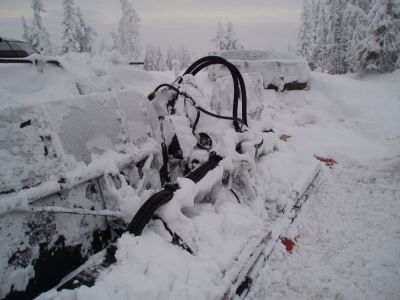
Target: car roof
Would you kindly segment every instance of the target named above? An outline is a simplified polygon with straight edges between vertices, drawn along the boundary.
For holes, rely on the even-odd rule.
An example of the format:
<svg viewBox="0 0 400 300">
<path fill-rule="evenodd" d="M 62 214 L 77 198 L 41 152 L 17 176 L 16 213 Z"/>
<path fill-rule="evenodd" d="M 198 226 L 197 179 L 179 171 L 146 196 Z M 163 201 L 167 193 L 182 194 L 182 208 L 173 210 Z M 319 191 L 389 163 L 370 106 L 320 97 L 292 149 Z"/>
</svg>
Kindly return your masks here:
<svg viewBox="0 0 400 300">
<path fill-rule="evenodd" d="M 6 37 L 4 36 L 0 36 L 0 40 L 3 40 L 7 42 L 13 42 L 24 43 L 24 41 L 18 40 L 11 38 Z"/>
</svg>

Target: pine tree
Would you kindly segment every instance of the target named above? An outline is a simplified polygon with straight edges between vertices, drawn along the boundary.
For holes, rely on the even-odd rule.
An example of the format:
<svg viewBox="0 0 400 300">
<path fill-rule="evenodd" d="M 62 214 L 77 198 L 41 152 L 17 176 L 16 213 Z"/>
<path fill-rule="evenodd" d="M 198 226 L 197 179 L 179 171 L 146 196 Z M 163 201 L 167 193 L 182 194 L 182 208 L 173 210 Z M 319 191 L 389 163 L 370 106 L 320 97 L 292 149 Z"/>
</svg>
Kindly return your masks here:
<svg viewBox="0 0 400 300">
<path fill-rule="evenodd" d="M 165 71 L 166 67 L 165 66 L 164 58 L 162 50 L 159 46 L 158 49 L 156 51 L 156 58 L 155 62 L 156 70 L 159 71 Z"/>
<path fill-rule="evenodd" d="M 218 24 L 216 36 L 212 41 L 214 42 L 215 46 L 215 50 L 224 50 L 226 49 L 225 40 L 225 31 L 221 22 L 218 23 Z"/>
<path fill-rule="evenodd" d="M 314 68 L 320 67 L 324 72 L 324 66 L 326 65 L 327 47 L 326 43 L 327 39 L 328 29 L 326 21 L 327 21 L 326 13 L 327 11 L 326 0 L 320 0 L 318 7 L 318 13 L 315 17 L 317 20 L 316 24 L 317 24 L 316 30 L 315 45 L 313 53 L 310 59 L 310 64 Z"/>
<path fill-rule="evenodd" d="M 138 15 L 136 11 L 128 0 L 120 0 L 122 13 L 122 16 L 119 23 L 118 31 L 112 35 L 114 42 L 113 48 L 119 51 L 123 55 L 130 59 L 138 60 L 141 54 L 140 37 L 140 20 Z"/>
<path fill-rule="evenodd" d="M 313 19 L 312 21 L 310 2 L 307 0 L 303 0 L 303 9 L 301 17 L 301 24 L 298 36 L 297 53 L 308 61 L 310 60 L 313 52 L 314 47 L 313 26 Z"/>
<path fill-rule="evenodd" d="M 147 45 L 144 60 L 144 69 L 148 71 L 157 71 L 162 70 L 163 66 L 162 52 L 160 48 L 157 48 L 152 45 Z"/>
<path fill-rule="evenodd" d="M 28 43 L 28 44 L 32 46 L 33 42 L 32 39 L 32 35 L 31 28 L 28 26 L 26 21 L 24 17 L 21 17 L 21 21 L 23 26 L 23 40 Z"/>
<path fill-rule="evenodd" d="M 315 48 L 316 42 L 317 33 L 318 23 L 318 16 L 320 9 L 320 1 L 318 0 L 312 0 L 311 18 L 312 22 L 313 43 L 313 44 Z"/>
<path fill-rule="evenodd" d="M 153 48 L 151 45 L 147 45 L 145 52 L 144 63 L 144 70 L 149 71 L 153 71 L 153 57 L 154 53 Z"/>
<path fill-rule="evenodd" d="M 358 73 L 363 74 L 371 72 L 376 72 L 380 73 L 393 71 L 396 67 L 400 51 L 400 3 L 395 0 L 375 0 L 375 1 L 368 15 L 368 27 L 366 32 L 366 36 L 359 46 L 355 58 L 356 63 L 354 68 Z"/>
<path fill-rule="evenodd" d="M 243 45 L 241 45 L 234 30 L 232 22 L 228 22 L 225 27 L 219 22 L 217 29 L 217 33 L 215 38 L 211 40 L 215 43 L 215 50 L 219 51 L 220 50 L 234 50 L 243 49 Z"/>
<path fill-rule="evenodd" d="M 62 37 L 63 42 L 62 49 L 62 53 L 75 52 L 80 52 L 80 42 L 79 40 L 80 22 L 77 15 L 73 0 L 63 0 L 64 13 L 64 17 L 63 21 L 64 29 Z"/>
<path fill-rule="evenodd" d="M 347 3 L 344 12 L 344 23 L 347 27 L 347 31 L 345 33 L 345 37 L 347 53 L 347 62 L 349 66 L 349 71 L 354 71 L 354 68 L 357 63 L 357 56 L 358 48 L 363 39 L 365 38 L 366 34 L 367 16 L 364 11 L 360 6 L 360 0 L 354 0 Z"/>
<path fill-rule="evenodd" d="M 25 18 L 22 17 L 23 31 L 23 37 L 25 41 L 31 45 L 34 50 L 44 55 L 53 55 L 53 47 L 51 41 L 50 35 L 45 27 L 44 27 L 41 16 L 41 13 L 45 11 L 44 6 L 42 0 L 32 0 L 33 18 L 31 28 L 27 24 Z"/>
<path fill-rule="evenodd" d="M 224 37 L 225 42 L 225 46 L 226 50 L 236 50 L 243 49 L 243 45 L 241 45 L 234 30 L 232 22 L 228 22 L 226 26 L 225 39 Z"/>
<path fill-rule="evenodd" d="M 91 26 L 88 25 L 83 18 L 82 14 L 79 8 L 80 7 L 76 8 L 76 12 L 79 23 L 79 27 L 77 28 L 78 32 L 78 40 L 80 51 L 81 52 L 92 52 L 93 48 L 94 40 L 95 35 L 96 37 L 96 33 Z"/>
<path fill-rule="evenodd" d="M 165 61 L 167 69 L 169 70 L 173 70 L 174 65 L 173 62 L 176 58 L 177 55 L 175 50 L 170 46 L 169 46 L 167 50 L 166 55 Z"/>
<path fill-rule="evenodd" d="M 346 45 L 344 33 L 345 32 L 343 24 L 343 5 L 342 1 L 338 0 L 328 0 L 327 5 L 328 10 L 327 21 L 327 27 L 326 50 L 325 54 L 326 68 L 329 73 L 334 74 L 341 74 L 346 73 L 348 69 L 346 57 L 346 51 L 345 47 Z"/>
<path fill-rule="evenodd" d="M 189 49 L 182 45 L 177 48 L 176 53 L 177 53 L 176 58 L 177 59 L 180 61 L 180 70 L 184 69 L 189 66 L 192 60 L 191 55 Z"/>
</svg>

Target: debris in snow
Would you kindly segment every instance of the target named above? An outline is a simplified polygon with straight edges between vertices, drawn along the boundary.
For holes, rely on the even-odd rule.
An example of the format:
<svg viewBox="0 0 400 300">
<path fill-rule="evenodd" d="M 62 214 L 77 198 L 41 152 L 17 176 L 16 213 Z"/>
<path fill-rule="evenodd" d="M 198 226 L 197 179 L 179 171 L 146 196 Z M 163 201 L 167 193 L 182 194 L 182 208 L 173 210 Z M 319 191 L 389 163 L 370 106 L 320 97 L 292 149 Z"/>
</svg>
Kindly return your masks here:
<svg viewBox="0 0 400 300">
<path fill-rule="evenodd" d="M 327 166 L 331 168 L 333 168 L 334 165 L 338 163 L 334 160 L 335 159 L 323 157 L 315 155 L 313 156 L 318 160 L 322 162 Z"/>
<path fill-rule="evenodd" d="M 290 135 L 283 134 L 279 136 L 280 140 L 287 142 L 291 137 Z"/>
<path fill-rule="evenodd" d="M 286 237 L 281 237 L 280 239 L 282 243 L 285 247 L 287 252 L 291 253 L 292 252 L 295 245 L 295 242 L 293 240 Z"/>
</svg>

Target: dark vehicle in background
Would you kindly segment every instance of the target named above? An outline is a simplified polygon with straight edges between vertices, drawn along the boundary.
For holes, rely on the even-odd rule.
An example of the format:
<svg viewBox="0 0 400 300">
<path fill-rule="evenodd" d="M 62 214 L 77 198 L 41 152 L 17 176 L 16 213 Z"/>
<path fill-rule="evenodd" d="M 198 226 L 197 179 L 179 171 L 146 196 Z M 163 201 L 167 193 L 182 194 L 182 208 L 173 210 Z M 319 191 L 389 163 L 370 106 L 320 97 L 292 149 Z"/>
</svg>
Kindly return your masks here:
<svg viewBox="0 0 400 300">
<path fill-rule="evenodd" d="M 2 37 L 0 37 L 0 58 L 20 58 L 29 56 L 35 52 L 30 45 L 29 45 L 25 42 L 8 38 Z"/>
<path fill-rule="evenodd" d="M 16 63 L 23 64 L 32 64 L 36 65 L 45 64 L 51 64 L 62 68 L 62 67 L 59 61 L 54 59 L 48 59 L 45 57 L 41 57 L 40 53 L 36 51 L 27 43 L 22 41 L 4 37 L 0 37 L 0 64 L 12 64 Z M 32 54 L 38 54 L 39 57 L 29 58 Z"/>
</svg>

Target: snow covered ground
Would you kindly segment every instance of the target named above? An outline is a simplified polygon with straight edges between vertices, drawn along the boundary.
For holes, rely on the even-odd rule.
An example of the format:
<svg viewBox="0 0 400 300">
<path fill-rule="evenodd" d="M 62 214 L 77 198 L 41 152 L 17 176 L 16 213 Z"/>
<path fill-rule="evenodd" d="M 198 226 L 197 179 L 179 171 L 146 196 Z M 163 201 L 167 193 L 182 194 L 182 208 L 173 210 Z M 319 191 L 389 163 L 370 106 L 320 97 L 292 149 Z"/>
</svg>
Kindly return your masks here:
<svg viewBox="0 0 400 300">
<path fill-rule="evenodd" d="M 296 222 L 285 235 L 296 243 L 292 253 L 287 253 L 283 245 L 278 244 L 268 262 L 262 269 L 249 295 L 248 299 L 398 299 L 400 275 L 400 88 L 400 71 L 391 74 L 358 79 L 353 76 L 333 76 L 312 72 L 311 90 L 279 93 L 268 90 L 264 91 L 264 106 L 263 119 L 272 124 L 277 133 L 292 136 L 281 146 L 295 149 L 300 157 L 310 153 L 335 159 L 338 163 L 331 169 L 325 166 L 321 183 L 310 198 Z M 145 238 L 125 235 L 118 241 L 117 264 L 105 273 L 94 288 L 79 288 L 78 299 L 135 299 L 140 298 L 165 299 L 207 299 L 210 294 L 206 286 L 216 290 L 221 289 L 217 277 L 208 276 L 216 270 L 215 263 L 205 256 L 194 260 L 185 252 L 150 231 Z M 0 66 L 7 69 L 0 78 L 1 106 L 14 106 L 27 101 L 38 102 L 61 98 L 69 91 L 68 96 L 98 92 L 135 89 L 146 94 L 161 82 L 170 82 L 173 78 L 171 73 L 148 73 L 127 65 L 117 57 L 111 55 L 106 58 L 78 56 L 64 56 L 61 61 L 68 73 L 53 69 L 49 72 L 37 73 L 36 83 L 19 88 L 11 79 L 19 77 L 18 72 L 11 73 L 9 66 Z M 253 229 L 253 223 L 240 224 L 236 214 L 235 205 L 231 203 L 222 203 L 218 210 L 226 212 L 226 228 Z M 230 250 L 228 241 L 219 240 L 212 236 L 215 229 L 211 224 L 200 233 L 224 251 Z M 175 269 L 178 277 L 168 278 L 162 268 Z M 209 206 L 204 206 L 204 218 L 212 218 L 214 214 Z M 152 258 L 152 265 L 140 264 L 142 255 Z M 132 292 L 132 280 L 143 289 Z M 202 85 L 207 84 L 208 80 L 205 74 L 200 79 Z M 155 280 L 164 286 L 154 287 Z M 174 291 L 167 295 L 159 291 Z M 249 220 L 250 212 L 242 218 Z M 229 265 L 227 261 L 218 263 Z M 208 86 L 207 93 L 212 94 Z"/>
<path fill-rule="evenodd" d="M 400 71 L 392 74 L 358 80 L 349 76 L 331 76 L 313 73 L 311 91 L 282 94 L 266 95 L 266 101 L 270 104 L 274 123 L 286 133 L 293 136 L 292 141 L 298 147 L 313 149 L 315 154 L 334 158 L 339 163 L 331 169 L 326 167 L 320 186 L 312 195 L 286 236 L 296 241 L 292 253 L 288 253 L 283 244 L 279 244 L 262 270 L 248 298 L 253 299 L 399 299 L 400 291 L 400 89 Z"/>
</svg>

